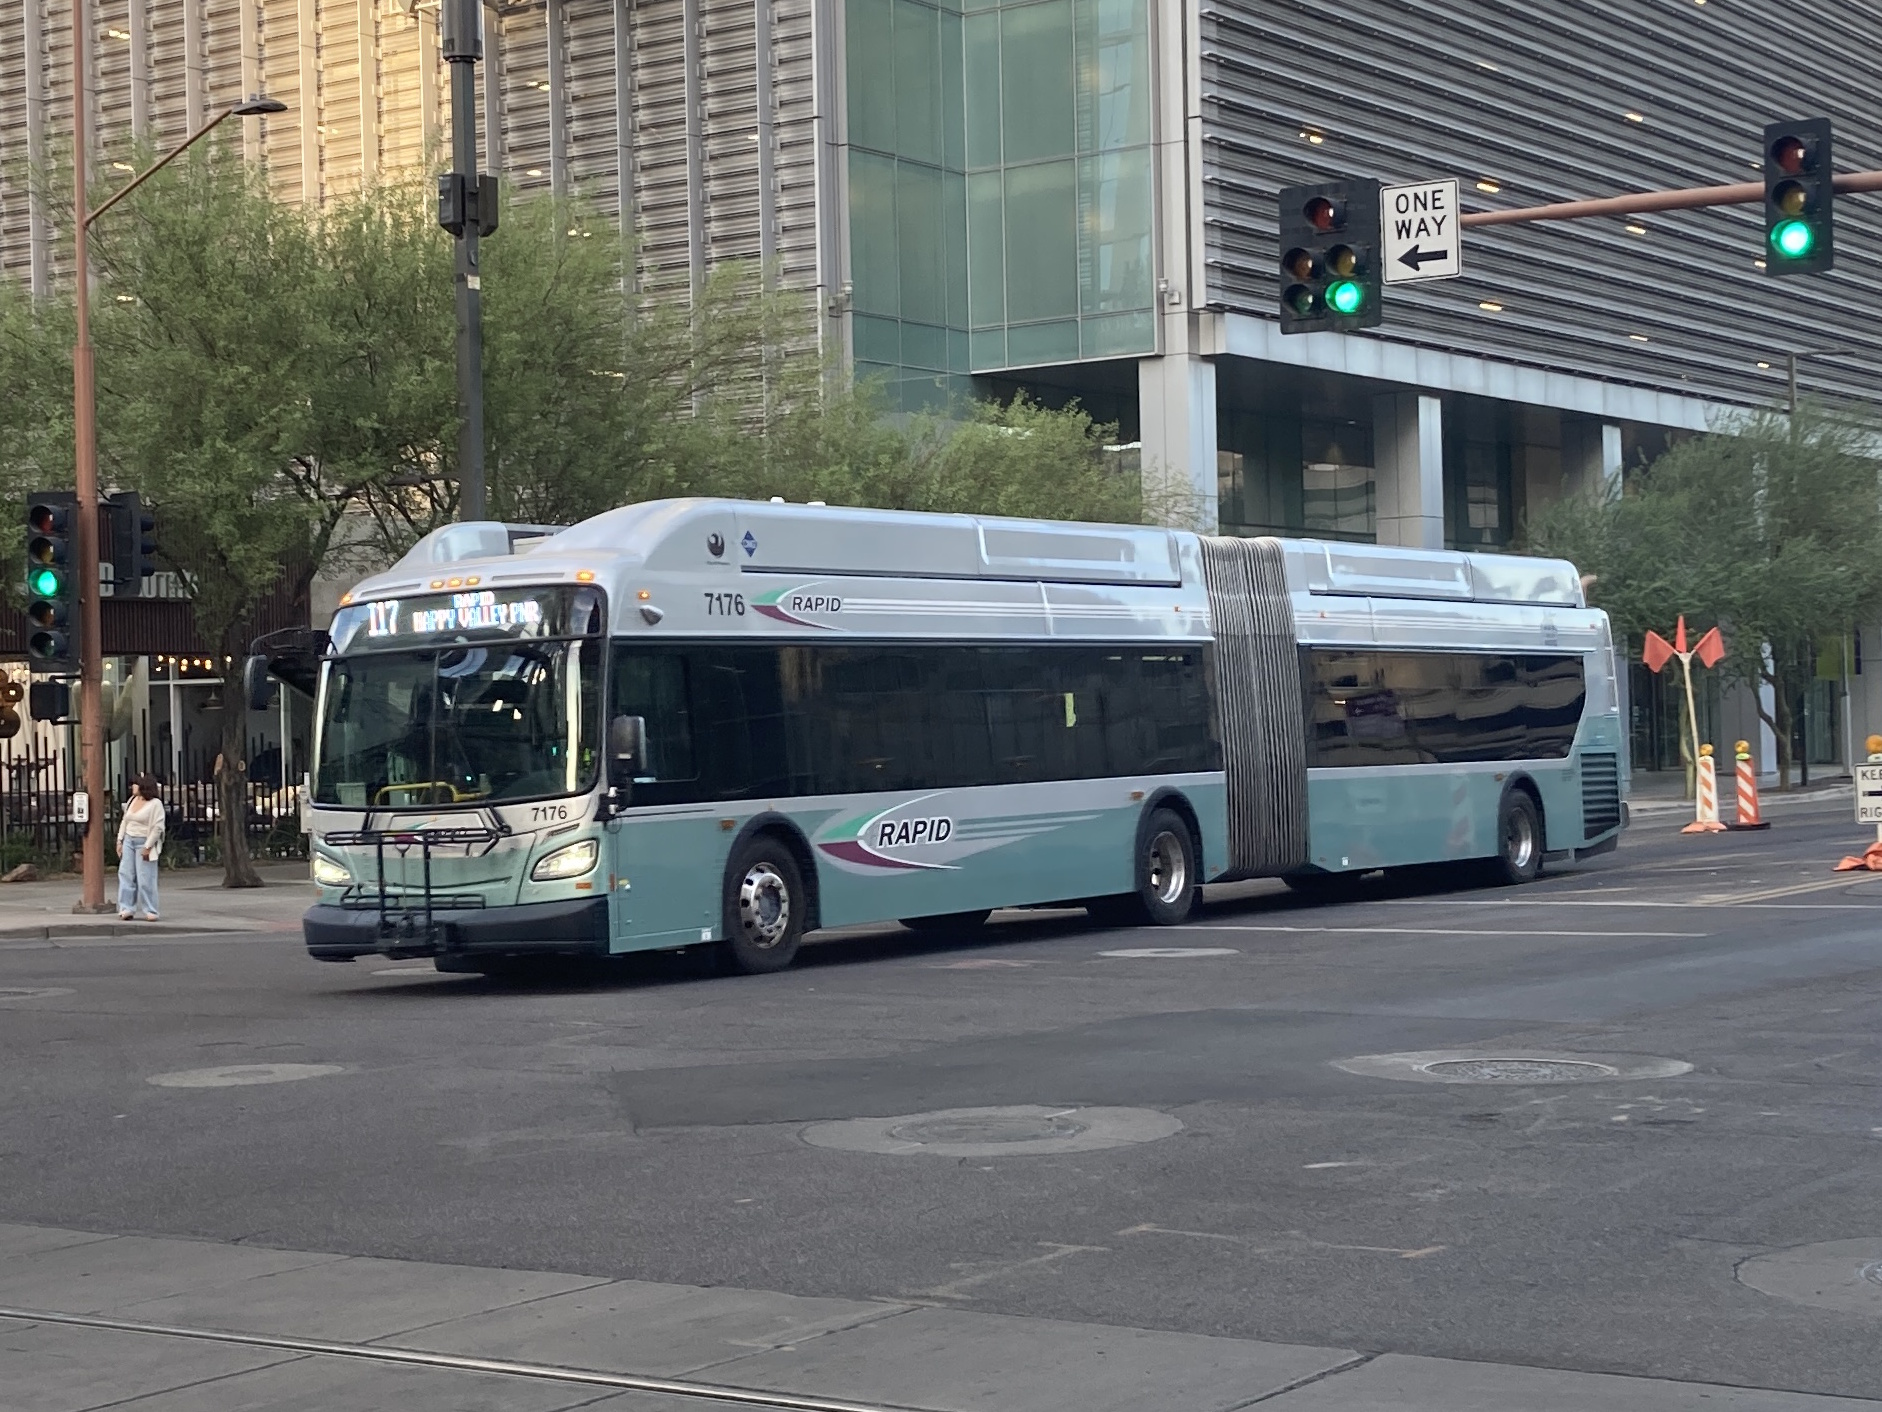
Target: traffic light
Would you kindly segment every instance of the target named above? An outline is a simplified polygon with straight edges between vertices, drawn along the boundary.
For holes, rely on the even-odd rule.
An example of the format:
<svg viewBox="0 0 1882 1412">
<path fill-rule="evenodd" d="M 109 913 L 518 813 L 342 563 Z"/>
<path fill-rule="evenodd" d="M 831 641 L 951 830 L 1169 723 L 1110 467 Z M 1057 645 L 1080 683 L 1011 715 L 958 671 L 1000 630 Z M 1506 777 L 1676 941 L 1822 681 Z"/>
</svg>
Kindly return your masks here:
<svg viewBox="0 0 1882 1412">
<path fill-rule="evenodd" d="M 17 707 L 25 698 L 26 692 L 19 682 L 10 678 L 0 679 L 0 739 L 9 739 L 20 733 L 23 723 Z"/>
<path fill-rule="evenodd" d="M 1832 124 L 1828 117 L 1774 122 L 1765 127 L 1763 167 L 1765 185 L 1766 273 L 1773 276 L 1826 272 L 1834 267 L 1833 172 Z"/>
<path fill-rule="evenodd" d="M 76 719 L 73 712 L 71 688 L 68 682 L 54 680 L 31 683 L 28 692 L 28 703 L 31 716 L 37 721 L 48 724 L 62 724 Z"/>
<path fill-rule="evenodd" d="M 133 596 L 140 592 L 142 581 L 155 573 L 155 518 L 144 506 L 138 492 L 118 492 L 107 497 L 114 585 L 120 591 L 129 590 Z"/>
<path fill-rule="evenodd" d="M 1278 200 L 1280 326 L 1283 334 L 1328 330 L 1347 331 L 1380 325 L 1383 319 L 1380 214 L 1380 181 L 1358 179 L 1281 189 Z"/>
<path fill-rule="evenodd" d="M 77 496 L 71 491 L 52 491 L 33 494 L 27 502 L 27 650 L 30 667 L 38 672 L 77 673 L 79 655 L 76 628 L 76 560 Z"/>
</svg>

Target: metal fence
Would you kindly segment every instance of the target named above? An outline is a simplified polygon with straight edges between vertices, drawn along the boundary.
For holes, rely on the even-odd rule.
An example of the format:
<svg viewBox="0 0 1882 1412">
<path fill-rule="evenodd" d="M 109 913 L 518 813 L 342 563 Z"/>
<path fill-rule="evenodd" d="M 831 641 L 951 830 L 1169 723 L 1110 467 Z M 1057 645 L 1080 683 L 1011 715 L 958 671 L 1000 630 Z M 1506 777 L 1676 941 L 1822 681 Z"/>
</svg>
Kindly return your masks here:
<svg viewBox="0 0 1882 1412">
<path fill-rule="evenodd" d="M 72 818 L 72 797 L 78 786 L 78 758 L 51 729 L 30 730 L 0 744 L 0 862 L 9 867 L 24 861 L 56 862 L 77 851 L 83 830 Z M 216 826 L 220 805 L 213 777 L 214 752 L 190 752 L 183 756 L 180 782 L 167 779 L 175 763 L 165 751 L 157 760 L 134 737 L 110 746 L 111 767 L 107 778 L 107 838 L 113 838 L 134 776 L 149 772 L 161 781 L 166 814 L 166 862 L 183 866 L 217 860 Z M 251 853 L 258 857 L 304 858 L 307 845 L 299 821 L 300 790 L 295 786 L 284 787 L 268 773 L 247 783 L 246 831 Z M 249 759 L 265 758 L 274 748 L 258 737 L 250 742 Z"/>
</svg>

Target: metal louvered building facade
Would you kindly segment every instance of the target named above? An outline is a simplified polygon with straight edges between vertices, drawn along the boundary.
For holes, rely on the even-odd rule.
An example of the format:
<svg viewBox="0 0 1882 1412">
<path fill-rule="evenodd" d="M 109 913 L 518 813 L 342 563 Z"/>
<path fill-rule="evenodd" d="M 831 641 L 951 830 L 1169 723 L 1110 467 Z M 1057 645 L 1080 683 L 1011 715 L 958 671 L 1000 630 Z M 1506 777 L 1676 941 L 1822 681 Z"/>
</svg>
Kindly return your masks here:
<svg viewBox="0 0 1882 1412">
<path fill-rule="evenodd" d="M 812 0 L 525 0 L 486 7 L 486 59 L 481 76 L 483 162 L 518 189 L 579 189 L 640 234 L 642 286 L 685 290 L 715 263 L 733 259 L 774 261 L 786 282 L 807 288 L 827 281 L 818 253 L 817 25 Z M 264 92 L 288 104 L 287 113 L 243 126 L 246 154 L 264 165 L 273 191 L 285 201 L 316 202 L 354 190 L 377 175 L 439 161 L 448 138 L 448 75 L 439 52 L 437 0 L 92 0 L 91 106 L 100 181 L 107 187 L 135 136 L 169 144 L 245 93 Z M 70 0 L 10 0 L 0 11 L 0 273 L 49 289 L 65 213 L 46 209 L 30 172 L 57 156 L 70 131 Z"/>
</svg>

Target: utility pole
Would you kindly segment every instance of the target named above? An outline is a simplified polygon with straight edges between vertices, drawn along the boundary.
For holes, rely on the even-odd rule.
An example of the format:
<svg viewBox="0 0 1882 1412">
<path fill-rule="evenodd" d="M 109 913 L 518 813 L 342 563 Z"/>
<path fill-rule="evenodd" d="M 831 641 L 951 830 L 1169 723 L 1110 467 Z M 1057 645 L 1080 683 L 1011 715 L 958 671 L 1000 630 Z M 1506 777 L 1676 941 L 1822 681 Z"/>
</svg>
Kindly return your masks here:
<svg viewBox="0 0 1882 1412">
<path fill-rule="evenodd" d="M 439 177 L 439 222 L 456 240 L 455 277 L 459 503 L 459 519 L 476 521 L 486 516 L 486 483 L 484 463 L 481 305 L 478 247 L 480 238 L 494 233 L 497 223 L 497 184 L 494 176 L 477 174 L 476 67 L 482 56 L 482 0 L 441 0 L 441 48 L 450 71 L 453 170 Z"/>
</svg>

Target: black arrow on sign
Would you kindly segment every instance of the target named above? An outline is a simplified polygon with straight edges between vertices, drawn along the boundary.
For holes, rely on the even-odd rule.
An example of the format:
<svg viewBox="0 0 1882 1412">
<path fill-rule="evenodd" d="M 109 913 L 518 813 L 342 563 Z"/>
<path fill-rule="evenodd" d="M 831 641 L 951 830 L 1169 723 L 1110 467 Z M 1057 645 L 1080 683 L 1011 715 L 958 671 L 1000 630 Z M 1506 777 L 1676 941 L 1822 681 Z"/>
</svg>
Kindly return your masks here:
<svg viewBox="0 0 1882 1412">
<path fill-rule="evenodd" d="M 1415 244 L 1411 249 L 1402 253 L 1398 258 L 1399 262 L 1418 271 L 1425 262 L 1450 259 L 1451 252 L 1447 249 L 1443 250 L 1423 251 Z"/>
</svg>

